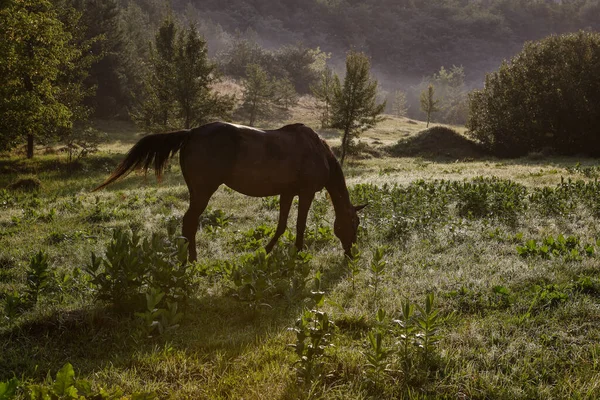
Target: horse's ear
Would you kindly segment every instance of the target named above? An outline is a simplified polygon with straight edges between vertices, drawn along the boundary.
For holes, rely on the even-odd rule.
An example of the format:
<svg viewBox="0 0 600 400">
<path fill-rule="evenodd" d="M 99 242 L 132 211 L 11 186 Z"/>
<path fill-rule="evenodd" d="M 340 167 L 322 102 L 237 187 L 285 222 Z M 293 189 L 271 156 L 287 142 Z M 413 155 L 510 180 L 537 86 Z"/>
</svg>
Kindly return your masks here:
<svg viewBox="0 0 600 400">
<path fill-rule="evenodd" d="M 367 203 L 362 205 L 356 206 L 354 206 L 355 211 L 358 212 L 364 208 L 369 204 Z"/>
</svg>

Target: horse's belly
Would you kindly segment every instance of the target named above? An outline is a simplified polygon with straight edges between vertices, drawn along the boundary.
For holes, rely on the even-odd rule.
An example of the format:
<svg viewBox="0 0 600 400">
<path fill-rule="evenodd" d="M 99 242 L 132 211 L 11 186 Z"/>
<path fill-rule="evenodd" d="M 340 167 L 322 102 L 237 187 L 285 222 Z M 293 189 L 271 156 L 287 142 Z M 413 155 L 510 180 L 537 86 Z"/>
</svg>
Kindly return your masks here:
<svg viewBox="0 0 600 400">
<path fill-rule="evenodd" d="M 235 179 L 225 182 L 227 186 L 236 191 L 249 196 L 259 197 L 272 196 L 291 192 L 295 193 L 298 185 L 295 185 L 291 182 L 280 181 L 263 178 L 259 180 L 249 179 Z"/>
<path fill-rule="evenodd" d="M 250 173 L 248 172 L 232 176 L 224 182 L 227 186 L 236 191 L 249 196 L 262 197 L 279 195 L 283 193 L 296 194 L 304 192 L 316 192 L 324 187 L 325 182 L 316 182 L 308 181 L 297 174 L 286 174 L 286 170 L 281 170 L 273 169 L 273 170 Z"/>
</svg>

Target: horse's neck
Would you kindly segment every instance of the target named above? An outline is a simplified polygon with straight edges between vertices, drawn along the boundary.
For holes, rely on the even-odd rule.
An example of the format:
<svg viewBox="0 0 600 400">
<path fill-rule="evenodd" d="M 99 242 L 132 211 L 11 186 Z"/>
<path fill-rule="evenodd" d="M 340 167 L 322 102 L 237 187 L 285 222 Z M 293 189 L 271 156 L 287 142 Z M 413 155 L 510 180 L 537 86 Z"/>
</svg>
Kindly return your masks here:
<svg viewBox="0 0 600 400">
<path fill-rule="evenodd" d="M 352 207 L 344 176 L 341 167 L 333 155 L 329 162 L 330 166 L 330 175 L 328 183 L 326 185 L 326 189 L 329 193 L 336 213 L 336 215 L 347 210 Z"/>
</svg>

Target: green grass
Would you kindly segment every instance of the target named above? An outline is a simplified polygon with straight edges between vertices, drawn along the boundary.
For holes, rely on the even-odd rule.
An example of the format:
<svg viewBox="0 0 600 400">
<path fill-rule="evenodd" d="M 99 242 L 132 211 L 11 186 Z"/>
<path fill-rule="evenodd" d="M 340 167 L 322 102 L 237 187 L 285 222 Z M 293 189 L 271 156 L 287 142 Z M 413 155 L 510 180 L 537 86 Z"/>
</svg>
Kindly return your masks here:
<svg viewBox="0 0 600 400">
<path fill-rule="evenodd" d="M 246 197 L 222 187 L 210 201 L 213 215 L 220 209 L 229 222 L 218 229 L 201 229 L 198 234 L 199 265 L 208 272 L 194 276 L 194 289 L 180 327 L 167 335 L 145 338 L 134 316 L 115 313 L 103 303 L 95 302 L 91 286 L 82 276 L 51 294 L 42 294 L 36 306 L 11 322 L 0 312 L 0 383 L 14 377 L 39 384 L 70 361 L 78 376 L 106 389 L 120 387 L 126 394 L 154 390 L 160 398 L 252 399 L 337 398 L 600 398 L 600 279 L 599 218 L 593 207 L 593 191 L 558 188 L 553 196 L 571 205 L 558 210 L 531 196 L 537 188 L 557 188 L 563 178 L 593 183 L 595 160 L 570 158 L 458 161 L 384 157 L 352 160 L 345 170 L 354 199 L 365 195 L 372 202 L 364 212 L 359 240 L 360 270 L 353 280 L 337 238 L 309 245 L 311 275 L 321 270 L 326 301 L 321 309 L 337 324 L 324 360 L 324 375 L 312 385 L 300 385 L 296 378 L 295 334 L 289 330 L 307 307 L 312 307 L 308 294 L 289 301 L 282 296 L 269 298 L 256 308 L 236 299 L 234 283 L 211 268 L 223 261 L 239 261 L 248 252 L 241 247 L 247 238 L 244 233 L 263 224 L 275 228 L 278 210 L 260 199 Z M 47 251 L 52 271 L 69 274 L 89 263 L 91 251 L 103 254 L 115 228 L 134 226 L 147 236 L 154 232 L 164 233 L 171 218 L 179 221 L 187 207 L 187 192 L 176 161 L 159 185 L 152 176 L 133 175 L 97 194 L 89 191 L 103 180 L 137 137 L 133 128 L 104 124 L 115 140 L 73 168 L 65 165 L 64 156 L 42 155 L 29 162 L 14 156 L 0 159 L 0 189 L 25 176 L 37 176 L 43 184 L 36 194 L 0 190 L 0 304 L 12 292 L 22 293 L 26 287 L 26 271 L 30 257 L 40 250 Z M 367 365 L 368 333 L 377 326 L 376 309 L 383 308 L 390 319 L 401 319 L 401 306 L 407 299 L 422 307 L 427 293 L 434 293 L 441 320 L 433 356 L 424 362 L 413 345 L 408 362 L 391 352 L 389 370 L 373 384 Z M 519 255 L 517 248 L 533 238 L 539 246 L 546 237 L 577 236 L 581 245 L 592 244 L 596 253 L 571 259 L 562 253 L 551 257 Z M 490 190 L 498 201 L 476 199 L 477 194 L 459 192 L 450 182 L 472 182 L 476 176 L 494 177 L 524 185 L 523 208 L 501 202 L 507 195 L 501 184 Z M 400 120 L 365 134 L 365 140 L 396 141 L 411 124 Z M 374 277 L 370 267 L 373 250 L 386 244 L 385 266 L 374 294 Z M 327 207 L 324 217 L 311 210 L 309 229 L 318 221 L 331 227 L 333 212 L 323 192 L 316 199 Z M 387 332 L 383 344 L 390 349 L 398 348 L 399 332 Z M 423 179 L 427 187 L 423 192 L 414 182 Z M 288 226 L 295 227 L 295 205 Z M 372 184 L 360 194 L 358 184 Z"/>
</svg>

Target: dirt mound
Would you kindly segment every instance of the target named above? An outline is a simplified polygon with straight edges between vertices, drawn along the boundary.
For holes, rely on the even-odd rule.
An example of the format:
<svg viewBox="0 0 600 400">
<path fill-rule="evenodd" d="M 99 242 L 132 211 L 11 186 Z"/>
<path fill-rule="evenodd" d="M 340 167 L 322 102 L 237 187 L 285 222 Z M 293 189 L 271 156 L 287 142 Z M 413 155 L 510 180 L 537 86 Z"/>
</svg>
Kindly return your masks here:
<svg viewBox="0 0 600 400">
<path fill-rule="evenodd" d="M 381 148 L 372 147 L 372 146 L 365 142 L 360 141 L 353 144 L 348 150 L 347 155 L 355 159 L 362 160 L 362 159 L 379 158 L 383 157 L 386 154 L 380 150 Z M 335 156 L 339 158 L 341 155 L 341 146 L 332 146 L 331 149 Z"/>
<path fill-rule="evenodd" d="M 441 157 L 457 159 L 476 158 L 482 157 L 485 153 L 478 145 L 455 131 L 447 127 L 435 126 L 420 132 L 415 135 L 408 138 L 399 140 L 396 144 L 389 146 L 385 148 L 389 155 L 397 157 L 412 157 L 416 156 L 435 157 Z"/>
<path fill-rule="evenodd" d="M 41 186 L 41 182 L 38 178 L 34 177 L 30 177 L 28 178 L 22 178 L 11 184 L 7 187 L 11 190 L 18 190 L 22 191 L 31 192 L 39 190 Z"/>
</svg>

